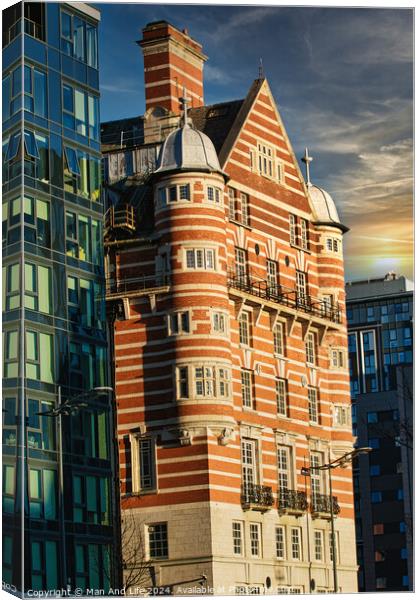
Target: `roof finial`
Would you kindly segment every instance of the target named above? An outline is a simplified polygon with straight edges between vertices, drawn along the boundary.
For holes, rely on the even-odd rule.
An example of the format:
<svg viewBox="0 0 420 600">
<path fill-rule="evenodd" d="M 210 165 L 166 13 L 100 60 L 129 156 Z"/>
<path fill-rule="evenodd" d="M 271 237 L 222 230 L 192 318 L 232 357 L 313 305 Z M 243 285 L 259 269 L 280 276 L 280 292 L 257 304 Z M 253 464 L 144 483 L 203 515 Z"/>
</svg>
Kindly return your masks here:
<svg viewBox="0 0 420 600">
<path fill-rule="evenodd" d="M 186 95 L 186 89 L 184 85 L 183 90 L 183 96 L 179 99 L 181 103 L 182 107 L 183 117 L 184 122 L 183 124 L 185 127 L 188 123 L 188 106 L 189 100 Z"/>
<path fill-rule="evenodd" d="M 314 159 L 310 156 L 309 155 L 308 148 L 305 148 L 305 153 L 303 157 L 301 158 L 302 162 L 304 162 L 306 166 L 306 182 L 308 186 L 311 185 L 310 176 L 310 162 Z"/>
<path fill-rule="evenodd" d="M 258 75 L 258 79 L 264 79 L 264 75 L 263 60 L 264 59 L 260 58 L 259 68 Z"/>
</svg>

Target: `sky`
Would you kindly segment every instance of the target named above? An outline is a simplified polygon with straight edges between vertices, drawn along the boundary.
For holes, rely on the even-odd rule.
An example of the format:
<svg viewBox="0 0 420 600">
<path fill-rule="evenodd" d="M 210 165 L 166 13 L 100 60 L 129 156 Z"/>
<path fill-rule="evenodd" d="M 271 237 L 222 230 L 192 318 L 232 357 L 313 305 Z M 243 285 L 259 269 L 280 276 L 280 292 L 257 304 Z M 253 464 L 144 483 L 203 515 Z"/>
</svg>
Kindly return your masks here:
<svg viewBox="0 0 420 600">
<path fill-rule="evenodd" d="M 405 8 L 333 8 L 314 7 L 197 5 L 149 4 L 94 3 L 101 10 L 100 43 L 101 120 L 105 121 L 144 114 L 143 62 L 141 49 L 134 43 L 142 37 L 142 29 L 149 22 L 164 19 L 181 29 L 187 28 L 190 36 L 200 42 L 208 59 L 204 68 L 204 95 L 206 104 L 244 98 L 258 73 L 260 59 L 298 160 L 307 146 L 312 157 L 311 180 L 331 194 L 337 206 L 341 219 L 351 230 L 344 237 L 346 281 L 382 277 L 389 271 L 413 278 L 413 10 Z"/>
</svg>

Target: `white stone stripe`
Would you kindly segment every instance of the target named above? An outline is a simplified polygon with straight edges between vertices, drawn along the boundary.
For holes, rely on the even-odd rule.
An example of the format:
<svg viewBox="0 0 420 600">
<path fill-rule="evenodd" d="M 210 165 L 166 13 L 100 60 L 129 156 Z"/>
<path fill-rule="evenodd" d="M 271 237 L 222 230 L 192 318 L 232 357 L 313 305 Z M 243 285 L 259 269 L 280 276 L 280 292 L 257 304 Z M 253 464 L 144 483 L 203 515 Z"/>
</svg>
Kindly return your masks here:
<svg viewBox="0 0 420 600">
<path fill-rule="evenodd" d="M 145 73 L 149 72 L 154 71 L 160 70 L 164 68 L 168 68 L 168 67 L 172 70 L 176 71 L 182 75 L 184 77 L 190 80 L 198 85 L 202 86 L 203 82 L 200 80 L 187 73 L 173 64 L 165 63 L 167 64 L 163 64 L 145 69 Z M 193 67 L 196 68 L 198 67 Z"/>
<path fill-rule="evenodd" d="M 248 124 L 253 126 L 262 131 L 269 134 L 270 136 L 279 140 L 284 141 L 284 137 L 280 134 L 269 129 L 269 128 L 262 125 L 253 120 L 253 116 L 254 110 L 247 120 L 247 121 L 243 130 L 246 133 L 252 133 L 247 131 L 246 127 Z M 281 147 L 277 148 L 274 143 L 269 141 L 262 138 L 261 141 L 265 141 L 269 144 L 274 145 L 276 150 L 281 150 Z"/>
<path fill-rule="evenodd" d="M 235 159 L 229 158 L 229 162 L 245 170 L 250 171 L 250 168 L 249 168 L 245 165 L 244 164 L 234 160 Z M 303 196 L 305 197 L 305 193 L 293 187 L 289 186 L 286 184 L 282 184 L 282 187 L 285 187 L 291 191 L 292 191 L 298 195 Z M 275 201 L 279 203 L 279 204 L 290 212 L 291 206 L 290 204 L 288 205 L 278 200 Z M 293 213 L 297 214 L 302 211 L 298 211 L 293 209 Z"/>
</svg>

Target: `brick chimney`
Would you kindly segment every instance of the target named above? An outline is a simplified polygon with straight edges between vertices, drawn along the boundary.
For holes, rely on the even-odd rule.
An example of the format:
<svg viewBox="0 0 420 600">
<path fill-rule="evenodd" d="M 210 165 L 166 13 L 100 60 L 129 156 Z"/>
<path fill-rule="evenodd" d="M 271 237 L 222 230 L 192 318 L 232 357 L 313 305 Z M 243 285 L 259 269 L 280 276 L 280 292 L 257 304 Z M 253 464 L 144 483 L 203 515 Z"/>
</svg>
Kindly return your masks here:
<svg viewBox="0 0 420 600">
<path fill-rule="evenodd" d="M 183 88 L 186 87 L 186 94 L 190 101 L 190 106 L 197 107 L 204 105 L 203 90 L 203 65 L 207 58 L 202 52 L 202 46 L 190 37 L 186 29 L 181 31 L 165 21 L 160 21 L 147 24 L 143 31 L 143 39 L 138 42 L 142 49 L 144 58 L 144 68 L 146 111 L 150 108 L 158 106 L 163 107 L 176 114 L 180 113 L 181 109 L 179 99 L 183 94 Z"/>
</svg>

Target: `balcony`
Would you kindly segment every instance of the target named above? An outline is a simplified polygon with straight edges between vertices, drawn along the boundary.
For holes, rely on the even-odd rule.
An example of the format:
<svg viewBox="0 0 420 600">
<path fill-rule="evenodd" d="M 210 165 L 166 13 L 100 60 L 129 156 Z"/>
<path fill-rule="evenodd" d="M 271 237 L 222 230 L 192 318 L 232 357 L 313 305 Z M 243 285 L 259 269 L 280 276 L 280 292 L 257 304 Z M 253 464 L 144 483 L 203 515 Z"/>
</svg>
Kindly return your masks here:
<svg viewBox="0 0 420 600">
<path fill-rule="evenodd" d="M 240 276 L 232 271 L 228 273 L 228 288 L 239 291 L 259 299 L 259 300 L 271 302 L 288 308 L 294 311 L 305 313 L 310 316 L 329 321 L 336 324 L 341 324 L 342 320 L 341 311 L 337 305 L 330 305 L 317 298 L 312 297 L 308 295 L 304 295 L 296 290 L 279 285 L 270 285 L 266 280 L 254 280 L 248 276 Z"/>
<path fill-rule="evenodd" d="M 322 518 L 330 519 L 331 515 L 331 499 L 329 495 L 317 494 L 311 497 L 311 511 L 313 515 Z M 334 515 L 339 514 L 340 510 L 337 497 L 333 495 L 332 500 L 332 511 Z"/>
<path fill-rule="evenodd" d="M 278 510 L 283 513 L 294 514 L 298 515 L 303 513 L 307 510 L 308 506 L 307 498 L 305 492 L 293 490 L 285 489 L 279 489 Z"/>
<path fill-rule="evenodd" d="M 136 221 L 133 206 L 127 204 L 125 205 L 121 205 L 117 207 L 111 206 L 107 211 L 105 215 L 105 220 L 104 235 L 107 237 L 112 230 L 114 232 L 119 231 L 130 234 L 136 230 Z"/>
<path fill-rule="evenodd" d="M 136 297 L 149 294 L 164 293 L 169 291 L 170 279 L 169 274 L 163 274 L 143 275 L 138 277 L 117 279 L 119 278 L 106 278 L 106 300 L 112 300 L 122 298 Z"/>
<path fill-rule="evenodd" d="M 271 487 L 254 484 L 248 484 L 241 486 L 241 502 L 243 510 L 258 510 L 262 512 L 269 510 L 274 504 L 274 499 L 272 489 Z"/>
</svg>

